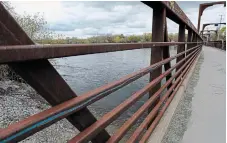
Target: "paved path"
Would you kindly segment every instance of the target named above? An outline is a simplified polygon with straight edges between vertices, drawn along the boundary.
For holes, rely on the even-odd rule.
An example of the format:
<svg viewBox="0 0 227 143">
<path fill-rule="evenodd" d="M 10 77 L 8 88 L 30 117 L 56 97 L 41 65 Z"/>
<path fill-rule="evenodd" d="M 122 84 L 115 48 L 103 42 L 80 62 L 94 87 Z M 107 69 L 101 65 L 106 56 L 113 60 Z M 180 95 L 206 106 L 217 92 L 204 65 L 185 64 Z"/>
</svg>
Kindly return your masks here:
<svg viewBox="0 0 227 143">
<path fill-rule="evenodd" d="M 225 51 L 223 51 L 209 47 L 204 46 L 200 57 L 197 64 L 194 72 L 188 86 L 183 99 L 177 108 L 176 112 L 174 116 L 169 129 L 163 140 L 164 143 L 175 143 L 179 142 L 186 143 L 225 143 L 225 113 L 226 91 L 226 55 Z"/>
</svg>

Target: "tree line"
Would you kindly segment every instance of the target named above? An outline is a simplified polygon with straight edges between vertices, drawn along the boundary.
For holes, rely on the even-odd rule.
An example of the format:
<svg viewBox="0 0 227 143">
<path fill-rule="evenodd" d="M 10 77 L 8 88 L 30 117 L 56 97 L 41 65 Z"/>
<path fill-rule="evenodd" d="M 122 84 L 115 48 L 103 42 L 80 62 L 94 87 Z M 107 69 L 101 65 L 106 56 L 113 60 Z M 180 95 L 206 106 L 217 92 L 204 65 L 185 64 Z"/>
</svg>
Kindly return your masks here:
<svg viewBox="0 0 227 143">
<path fill-rule="evenodd" d="M 141 35 L 128 35 L 120 34 L 112 35 L 108 34 L 99 36 L 94 36 L 86 38 L 79 38 L 75 37 L 69 38 L 70 37 L 63 38 L 63 36 L 62 35 L 57 37 L 58 38 L 52 38 L 48 39 L 48 38 L 37 40 L 35 40 L 36 43 L 45 44 L 81 44 L 98 43 L 130 43 L 147 42 L 151 42 L 152 38 L 152 33 L 145 33 Z M 177 41 L 178 36 L 176 35 L 178 34 L 170 34 L 169 36 L 169 40 L 172 41 Z"/>
</svg>

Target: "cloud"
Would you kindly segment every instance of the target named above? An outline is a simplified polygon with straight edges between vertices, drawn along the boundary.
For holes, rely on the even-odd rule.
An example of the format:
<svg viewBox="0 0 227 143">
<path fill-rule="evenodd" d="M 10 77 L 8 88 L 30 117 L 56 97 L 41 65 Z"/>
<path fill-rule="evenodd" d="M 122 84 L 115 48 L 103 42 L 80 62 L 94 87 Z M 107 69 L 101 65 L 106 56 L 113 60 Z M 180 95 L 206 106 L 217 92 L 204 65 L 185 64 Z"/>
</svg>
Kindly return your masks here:
<svg viewBox="0 0 227 143">
<path fill-rule="evenodd" d="M 111 34 L 141 34 L 145 32 L 152 32 L 152 18 L 153 10 L 139 1 L 131 1 L 122 2 L 124 1 L 113 2 L 115 1 L 108 2 L 100 1 L 96 2 L 80 1 L 63 2 L 58 1 L 54 2 L 22 2 L 14 1 L 10 3 L 12 3 L 15 8 L 16 12 L 23 15 L 24 11 L 31 14 L 37 12 L 43 13 L 48 23 L 49 28 L 57 33 L 65 35 L 70 37 L 74 36 L 79 37 L 87 37 L 96 35 Z M 195 26 L 197 28 L 198 10 L 199 4 L 203 3 L 205 2 L 194 2 L 181 1 L 177 2 Z M 208 22 L 217 22 L 220 18 L 217 13 L 225 15 L 225 8 L 220 5 L 208 8 L 204 13 L 202 17 L 201 24 Z M 178 24 L 168 19 L 168 33 L 174 33 L 178 32 Z"/>
</svg>

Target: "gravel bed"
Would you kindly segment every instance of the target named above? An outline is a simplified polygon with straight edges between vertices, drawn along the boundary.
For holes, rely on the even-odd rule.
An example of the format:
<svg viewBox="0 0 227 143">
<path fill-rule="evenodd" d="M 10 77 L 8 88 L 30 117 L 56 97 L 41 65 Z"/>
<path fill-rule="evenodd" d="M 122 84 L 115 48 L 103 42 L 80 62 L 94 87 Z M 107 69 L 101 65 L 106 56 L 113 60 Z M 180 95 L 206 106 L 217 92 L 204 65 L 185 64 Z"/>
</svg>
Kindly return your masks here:
<svg viewBox="0 0 227 143">
<path fill-rule="evenodd" d="M 33 115 L 47 109 L 51 107 L 34 89 L 27 84 L 9 80 L 0 81 L 0 129 L 8 127 L 11 124 L 19 121 L 24 119 L 29 116 Z M 21 141 L 21 143 L 65 143 L 74 136 L 80 132 L 69 122 L 65 118 L 52 125 L 48 127 Z M 131 114 L 127 111 L 107 127 L 106 130 L 112 135 L 118 128 L 120 126 L 124 123 Z M 109 109 L 101 108 L 94 106 L 89 105 L 88 108 L 95 117 L 99 118 L 111 110 Z M 142 121 L 145 116 L 145 113 L 136 124 L 130 129 L 126 135 L 120 142 L 124 142 L 135 129 Z"/>
<path fill-rule="evenodd" d="M 15 82 L 16 81 L 0 81 L 0 128 L 4 128 L 11 124 L 23 119 L 29 116 L 40 112 L 46 109 L 50 108 L 50 105 L 40 96 L 29 86 L 27 84 Z M 29 137 L 22 141 L 20 142 L 23 143 L 42 143 L 46 142 L 51 143 L 61 143 L 66 142 L 78 133 L 78 130 L 73 126 L 65 119 L 62 120 L 41 131 Z"/>
</svg>

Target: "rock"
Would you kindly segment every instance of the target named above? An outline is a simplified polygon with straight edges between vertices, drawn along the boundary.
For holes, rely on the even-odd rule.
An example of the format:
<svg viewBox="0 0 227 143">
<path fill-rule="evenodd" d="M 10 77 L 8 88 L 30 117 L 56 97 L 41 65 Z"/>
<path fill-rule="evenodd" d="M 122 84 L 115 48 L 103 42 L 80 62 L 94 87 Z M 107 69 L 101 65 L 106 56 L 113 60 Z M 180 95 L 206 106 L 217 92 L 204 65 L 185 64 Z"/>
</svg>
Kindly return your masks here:
<svg viewBox="0 0 227 143">
<path fill-rule="evenodd" d="M 6 90 L 0 87 L 0 95 L 2 95 L 6 93 Z"/>
</svg>

